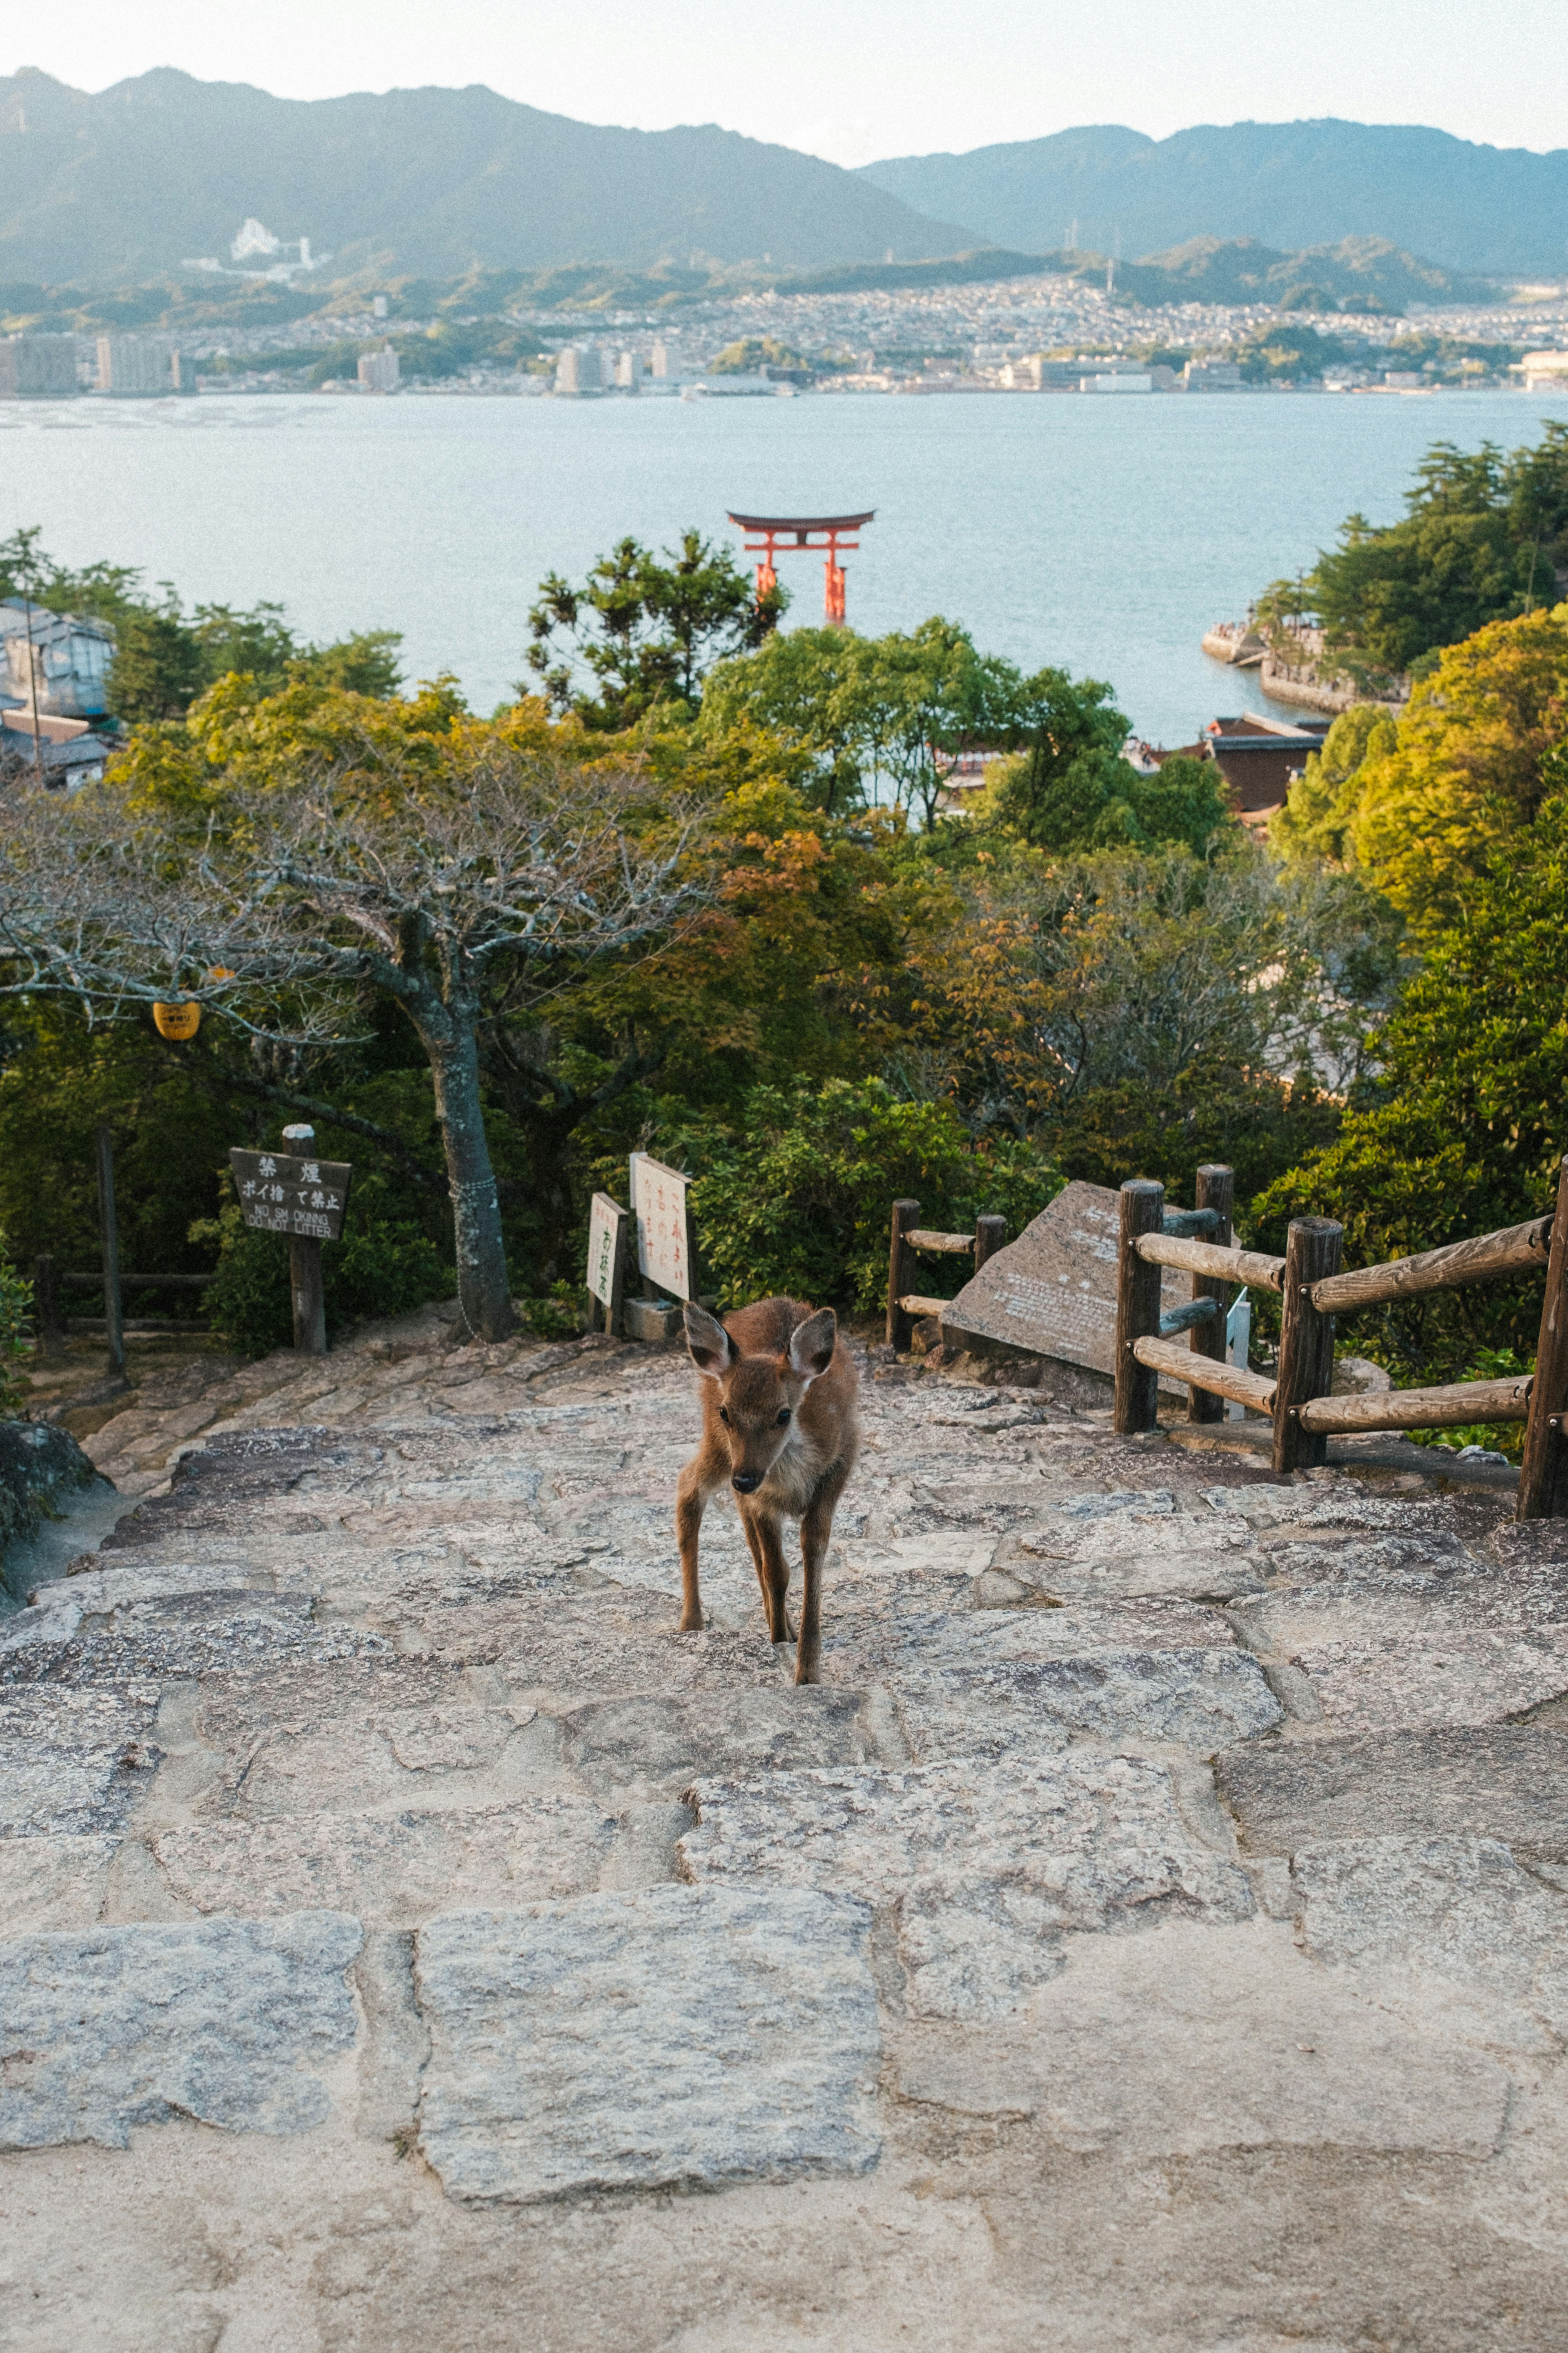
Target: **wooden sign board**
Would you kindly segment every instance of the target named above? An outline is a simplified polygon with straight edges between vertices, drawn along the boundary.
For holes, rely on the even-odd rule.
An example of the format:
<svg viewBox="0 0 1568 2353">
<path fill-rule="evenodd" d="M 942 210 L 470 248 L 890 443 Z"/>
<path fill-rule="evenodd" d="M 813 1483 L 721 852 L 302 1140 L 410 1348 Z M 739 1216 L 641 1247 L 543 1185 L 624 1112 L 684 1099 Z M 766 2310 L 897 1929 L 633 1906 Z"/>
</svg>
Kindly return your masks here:
<svg viewBox="0 0 1568 2353">
<path fill-rule="evenodd" d="M 631 1213 L 601 1191 L 593 1195 L 590 1220 L 586 1286 L 592 1298 L 598 1303 L 603 1314 L 603 1329 L 611 1334 L 620 1330 Z"/>
<path fill-rule="evenodd" d="M 689 1178 L 644 1154 L 631 1155 L 632 1209 L 636 1223 L 638 1269 L 645 1277 L 680 1300 L 694 1298 L 694 1254 L 688 1195 Z"/>
<path fill-rule="evenodd" d="M 256 1229 L 324 1240 L 340 1239 L 353 1165 L 277 1152 L 255 1152 L 234 1147 L 228 1156 L 245 1225 Z"/>
<path fill-rule="evenodd" d="M 1113 1377 L 1120 1199 L 1115 1190 L 1076 1180 L 1068 1184 L 1015 1241 L 992 1255 L 944 1311 L 943 1336 L 962 1345 L 964 1334 L 1043 1356 L 1108 1377 Z M 1163 1308 L 1172 1308 L 1190 1296 L 1191 1279 L 1173 1268 L 1163 1271 Z"/>
</svg>

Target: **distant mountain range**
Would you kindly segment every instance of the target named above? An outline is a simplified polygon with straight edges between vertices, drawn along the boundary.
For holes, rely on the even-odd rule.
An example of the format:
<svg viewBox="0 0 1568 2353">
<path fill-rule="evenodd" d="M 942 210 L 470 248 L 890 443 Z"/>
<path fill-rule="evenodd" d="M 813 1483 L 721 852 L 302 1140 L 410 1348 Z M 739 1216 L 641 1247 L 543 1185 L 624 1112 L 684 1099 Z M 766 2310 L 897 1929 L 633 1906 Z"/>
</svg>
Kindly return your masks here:
<svg viewBox="0 0 1568 2353">
<path fill-rule="evenodd" d="M 1366 125 L 1332 120 L 1196 127 L 1159 141 L 1121 126 L 1089 127 L 963 153 L 908 157 L 868 164 L 856 175 L 923 212 L 963 222 L 974 237 L 1036 252 L 1077 244 L 1134 259 L 1199 237 L 1249 238 L 1289 253 L 1352 237 L 1382 237 L 1457 270 L 1560 279 L 1568 273 L 1568 149 L 1544 154 L 1473 144 L 1428 128 Z"/>
<path fill-rule="evenodd" d="M 1458 273 L 1563 275 L 1568 269 L 1568 150 L 1543 155 L 1471 145 L 1435 131 L 1329 121 L 1194 129 L 1158 142 L 1124 128 L 1085 128 L 1034 142 L 876 164 L 856 172 L 708 126 L 646 132 L 584 124 L 509 100 L 480 86 L 294 101 L 162 69 L 89 96 L 32 69 L 0 79 L 0 281 L 101 290 L 165 277 L 193 257 L 225 256 L 241 222 L 254 216 L 287 243 L 306 236 L 337 279 L 370 271 L 451 280 L 473 270 L 534 274 L 585 263 L 694 278 L 743 264 L 805 290 L 976 280 L 1034 266 L 1097 274 L 1113 256 L 1122 290 L 1145 300 L 1363 301 L 1368 307 L 1480 293 Z"/>
<path fill-rule="evenodd" d="M 249 86 L 204 82 L 162 69 L 89 96 L 29 69 L 0 81 L 0 280 L 101 284 L 165 273 L 186 258 L 226 255 L 241 221 L 253 215 L 286 241 L 304 235 L 342 271 L 370 265 L 446 277 L 480 266 L 519 269 L 595 259 L 643 264 L 696 254 L 723 261 L 770 259 L 781 269 L 946 255 L 977 241 L 955 225 L 928 220 L 869 182 L 817 159 L 708 126 L 649 132 L 590 126 L 513 102 L 480 87 L 417 90 L 306 102 L 279 100 Z"/>
</svg>

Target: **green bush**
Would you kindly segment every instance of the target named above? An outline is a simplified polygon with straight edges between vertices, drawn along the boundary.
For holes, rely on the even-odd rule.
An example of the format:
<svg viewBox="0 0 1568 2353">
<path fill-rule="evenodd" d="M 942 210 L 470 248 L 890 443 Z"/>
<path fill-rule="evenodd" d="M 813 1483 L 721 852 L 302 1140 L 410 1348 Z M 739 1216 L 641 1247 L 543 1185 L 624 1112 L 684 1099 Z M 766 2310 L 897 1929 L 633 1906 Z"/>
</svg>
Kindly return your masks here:
<svg viewBox="0 0 1568 2353">
<path fill-rule="evenodd" d="M 415 1221 L 395 1214 L 395 1195 L 386 1179 L 372 1172 L 355 1180 L 345 1216 L 343 1239 L 322 1249 L 328 1337 L 358 1321 L 405 1314 L 430 1300 L 451 1296 L 456 1287 L 454 1269 Z M 191 1240 L 217 1244 L 219 1261 L 216 1278 L 201 1293 L 205 1310 L 230 1345 L 253 1356 L 293 1344 L 288 1248 L 283 1237 L 245 1227 L 237 1203 L 230 1199 L 215 1220 L 197 1220 L 190 1229 Z"/>
<path fill-rule="evenodd" d="M 20 1370 L 20 1361 L 30 1356 L 30 1320 L 33 1303 L 33 1285 L 19 1275 L 5 1250 L 4 1236 L 0 1234 L 0 1415 L 16 1416 L 21 1412 L 27 1395 L 27 1384 Z"/>
<path fill-rule="evenodd" d="M 900 1197 L 919 1199 L 922 1224 L 971 1230 L 977 1214 L 1001 1213 L 1014 1236 L 1060 1188 L 1058 1168 L 1036 1146 L 1005 1138 L 977 1141 L 948 1104 L 900 1100 L 882 1081 L 830 1081 L 752 1090 L 738 1126 L 696 1123 L 650 1141 L 650 1150 L 695 1174 L 692 1195 L 702 1275 L 716 1285 L 725 1309 L 760 1296 L 782 1293 L 866 1313 L 879 1307 L 886 1293 L 890 1204 Z M 921 1288 L 951 1294 L 963 1280 L 963 1261 L 950 1258 L 921 1262 Z"/>
</svg>

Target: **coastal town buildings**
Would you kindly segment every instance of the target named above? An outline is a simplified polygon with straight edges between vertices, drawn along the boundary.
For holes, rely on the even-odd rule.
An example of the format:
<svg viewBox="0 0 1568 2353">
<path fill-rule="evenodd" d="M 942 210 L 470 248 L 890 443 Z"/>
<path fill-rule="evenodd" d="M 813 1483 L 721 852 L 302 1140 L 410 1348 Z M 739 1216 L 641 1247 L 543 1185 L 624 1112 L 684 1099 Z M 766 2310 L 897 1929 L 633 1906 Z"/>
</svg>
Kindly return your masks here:
<svg viewBox="0 0 1568 2353">
<path fill-rule="evenodd" d="M 79 390 L 76 337 L 67 334 L 20 334 L 0 339 L 0 399 L 71 396 Z"/>
</svg>

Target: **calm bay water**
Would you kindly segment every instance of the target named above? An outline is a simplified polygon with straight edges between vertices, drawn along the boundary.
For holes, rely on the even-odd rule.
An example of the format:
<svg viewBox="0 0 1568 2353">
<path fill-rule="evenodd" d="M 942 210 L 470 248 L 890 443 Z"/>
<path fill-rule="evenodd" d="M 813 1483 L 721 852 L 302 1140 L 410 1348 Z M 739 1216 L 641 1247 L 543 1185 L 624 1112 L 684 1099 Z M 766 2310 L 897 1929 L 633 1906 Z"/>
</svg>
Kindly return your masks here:
<svg viewBox="0 0 1568 2353">
<path fill-rule="evenodd" d="M 1352 509 L 1393 521 L 1416 459 L 1432 440 L 1528 442 L 1547 417 L 1568 417 L 1568 398 L 1479 392 L 1427 397 L 1302 396 L 1170 397 L 953 396 L 576 402 L 481 397 L 205 396 L 194 402 L 0 405 L 0 533 L 37 522 L 52 554 L 73 565 L 103 555 L 174 582 L 187 602 L 279 600 L 300 631 L 318 639 L 379 626 L 401 629 L 410 677 L 453 670 L 477 708 L 489 710 L 523 673 L 527 607 L 549 569 L 577 575 L 621 534 L 668 544 L 687 523 L 731 539 L 724 512 L 878 511 L 847 569 L 849 621 L 868 632 L 910 627 L 938 610 L 965 624 L 985 649 L 1110 680 L 1136 730 L 1158 742 L 1187 741 L 1215 712 L 1258 703 L 1257 684 L 1206 659 L 1197 642 L 1211 620 L 1237 616 L 1268 580 L 1310 565 Z M 796 623 L 821 617 L 821 560 L 799 555 L 780 561 Z"/>
</svg>

